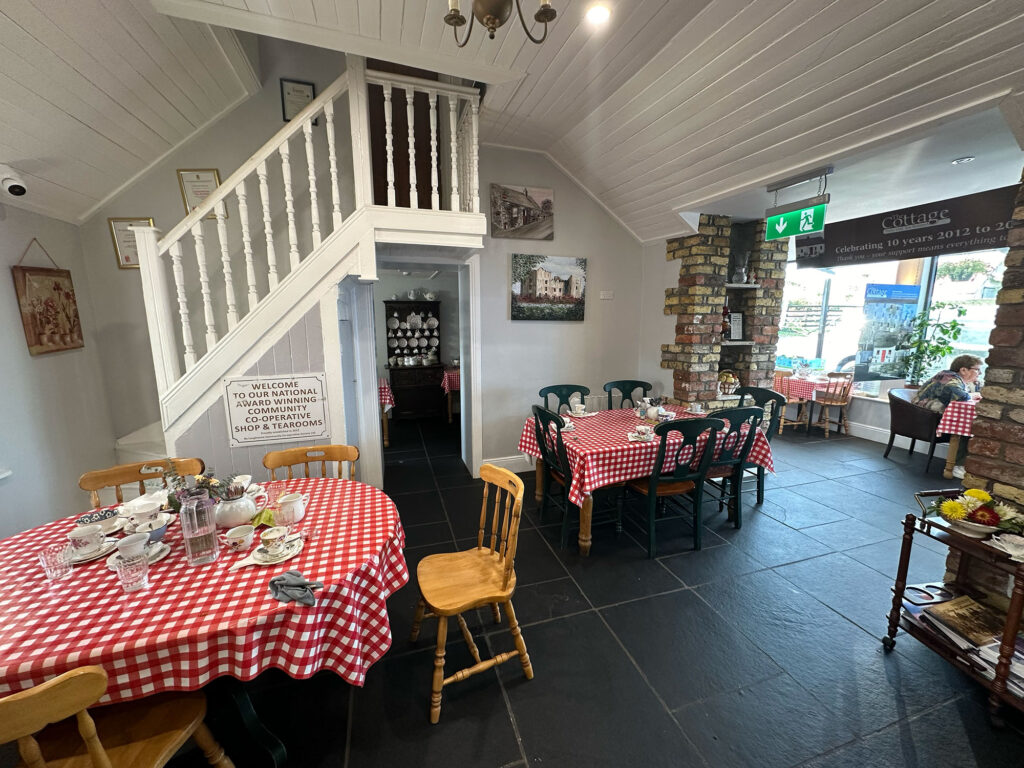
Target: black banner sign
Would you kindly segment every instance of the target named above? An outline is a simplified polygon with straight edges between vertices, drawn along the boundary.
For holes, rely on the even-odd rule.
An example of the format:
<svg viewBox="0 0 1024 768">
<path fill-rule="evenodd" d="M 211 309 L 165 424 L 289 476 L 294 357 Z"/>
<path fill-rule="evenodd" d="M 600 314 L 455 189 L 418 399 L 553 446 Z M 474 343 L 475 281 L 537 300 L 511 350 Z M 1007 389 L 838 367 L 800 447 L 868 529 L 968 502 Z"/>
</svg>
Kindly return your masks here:
<svg viewBox="0 0 1024 768">
<path fill-rule="evenodd" d="M 1017 186 L 1009 186 L 988 191 L 825 225 L 823 232 L 796 237 L 796 260 L 798 267 L 829 267 L 907 259 L 1001 248 L 1006 246 Z"/>
</svg>

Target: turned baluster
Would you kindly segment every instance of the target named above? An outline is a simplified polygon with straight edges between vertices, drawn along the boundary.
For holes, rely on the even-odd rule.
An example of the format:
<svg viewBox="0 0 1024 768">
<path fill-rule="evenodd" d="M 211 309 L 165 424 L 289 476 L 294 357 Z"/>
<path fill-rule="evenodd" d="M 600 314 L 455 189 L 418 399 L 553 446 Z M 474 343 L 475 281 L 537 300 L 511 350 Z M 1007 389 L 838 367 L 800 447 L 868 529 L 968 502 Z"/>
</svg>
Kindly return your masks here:
<svg viewBox="0 0 1024 768">
<path fill-rule="evenodd" d="M 290 160 L 290 151 L 287 140 L 281 146 L 279 150 L 281 161 L 284 186 L 286 210 L 288 223 L 289 251 L 289 259 L 292 273 L 299 266 L 300 256 L 298 248 L 294 201 L 292 187 Z"/>
<path fill-rule="evenodd" d="M 418 208 L 418 198 L 415 159 L 414 105 L 415 91 L 408 86 L 405 90 L 406 94 L 407 108 L 408 134 L 409 178 L 410 208 Z"/>
<path fill-rule="evenodd" d="M 169 249 L 178 305 L 184 350 L 184 360 L 187 372 L 196 362 L 196 357 L 189 315 L 187 296 L 185 289 L 182 261 L 182 251 L 180 241 L 172 244 Z"/>
<path fill-rule="evenodd" d="M 479 106 L 478 101 L 474 99 L 470 105 L 471 111 L 470 154 L 471 161 L 469 167 L 470 176 L 469 178 L 473 213 L 480 213 L 479 188 L 479 140 L 478 136 L 479 126 Z"/>
<path fill-rule="evenodd" d="M 394 182 L 395 178 L 393 159 L 392 107 L 391 96 L 391 87 L 388 83 L 384 87 L 385 144 L 387 187 L 387 194 L 388 206 L 396 206 L 396 199 Z"/>
<path fill-rule="evenodd" d="M 255 308 L 259 300 L 256 282 L 256 275 L 248 216 L 247 195 L 244 179 L 234 188 L 238 204 L 238 208 L 246 267 L 246 273 L 248 289 L 247 298 L 250 312 Z"/>
<path fill-rule="evenodd" d="M 271 215 L 269 185 L 267 178 L 267 167 L 265 162 L 261 162 L 257 169 L 262 207 L 265 239 L 267 252 L 269 289 L 273 289 L 278 283 L 278 274 Z"/>
<path fill-rule="evenodd" d="M 307 163 L 310 200 L 311 221 L 313 248 L 318 248 L 321 243 L 321 237 L 315 169 L 315 160 L 312 136 L 312 124 L 311 119 L 307 118 L 303 125 Z"/>
<path fill-rule="evenodd" d="M 199 274 L 201 294 L 203 299 L 204 317 L 206 328 L 206 344 L 208 353 L 215 346 L 218 341 L 207 266 L 202 222 L 198 221 L 192 226 L 191 233 L 193 238 Z"/>
<path fill-rule="evenodd" d="M 429 98 L 430 140 L 431 162 L 431 208 L 437 211 L 440 207 L 438 162 L 437 107 L 437 96 L 436 92 L 430 92 Z"/>
<path fill-rule="evenodd" d="M 334 105 L 332 101 L 328 101 L 324 108 L 328 145 L 332 194 L 332 214 L 334 230 L 338 228 L 343 222 L 340 202 L 339 179 L 335 141 L 334 122 Z"/>
<path fill-rule="evenodd" d="M 459 211 L 461 206 L 459 188 L 457 108 L 458 96 L 448 95 L 451 159 L 451 211 Z"/>
<path fill-rule="evenodd" d="M 217 225 L 217 231 L 220 248 L 225 286 L 225 296 L 227 307 L 228 330 L 233 329 L 239 318 L 237 310 L 227 233 L 226 220 L 226 209 L 222 200 L 215 203 L 215 213 Z"/>
</svg>

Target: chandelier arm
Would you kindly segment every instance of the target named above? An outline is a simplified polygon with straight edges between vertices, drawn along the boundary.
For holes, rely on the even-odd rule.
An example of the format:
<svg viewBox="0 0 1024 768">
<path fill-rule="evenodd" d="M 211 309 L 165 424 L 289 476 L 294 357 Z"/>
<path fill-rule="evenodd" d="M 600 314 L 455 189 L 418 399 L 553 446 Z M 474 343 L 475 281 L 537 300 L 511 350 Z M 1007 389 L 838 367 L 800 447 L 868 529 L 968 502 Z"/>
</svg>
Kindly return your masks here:
<svg viewBox="0 0 1024 768">
<path fill-rule="evenodd" d="M 534 37 L 527 26 L 520 4 L 520 0 L 515 0 L 515 4 L 519 19 L 526 35 L 534 44 L 542 44 L 546 39 L 548 28 L 548 23 L 544 21 L 544 30 L 543 34 L 539 39 Z"/>
<path fill-rule="evenodd" d="M 471 9 L 468 28 L 467 26 L 467 34 L 464 40 L 460 42 L 458 36 L 457 27 L 453 27 L 453 34 L 458 48 L 463 48 L 469 41 L 471 35 L 475 17 Z"/>
</svg>

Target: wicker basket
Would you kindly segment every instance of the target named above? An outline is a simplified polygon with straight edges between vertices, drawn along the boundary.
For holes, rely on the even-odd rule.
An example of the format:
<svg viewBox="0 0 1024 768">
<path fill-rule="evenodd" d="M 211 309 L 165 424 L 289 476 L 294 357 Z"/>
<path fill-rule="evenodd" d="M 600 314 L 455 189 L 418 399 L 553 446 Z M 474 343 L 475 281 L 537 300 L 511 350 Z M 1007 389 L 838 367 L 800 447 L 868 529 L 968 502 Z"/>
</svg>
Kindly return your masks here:
<svg viewBox="0 0 1024 768">
<path fill-rule="evenodd" d="M 719 381 L 718 384 L 719 393 L 723 395 L 732 395 L 738 386 L 739 386 L 738 375 L 735 371 L 728 369 L 723 369 L 719 371 L 719 376 L 723 374 L 731 374 L 736 380 L 735 382 L 731 383 Z"/>
</svg>

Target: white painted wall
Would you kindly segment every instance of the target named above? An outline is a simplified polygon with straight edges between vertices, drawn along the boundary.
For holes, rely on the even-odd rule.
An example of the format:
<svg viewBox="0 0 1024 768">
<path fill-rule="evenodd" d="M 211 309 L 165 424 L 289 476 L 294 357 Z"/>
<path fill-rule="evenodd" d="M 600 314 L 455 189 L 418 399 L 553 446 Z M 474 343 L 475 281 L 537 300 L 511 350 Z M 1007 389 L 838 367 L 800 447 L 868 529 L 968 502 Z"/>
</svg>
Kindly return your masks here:
<svg viewBox="0 0 1024 768">
<path fill-rule="evenodd" d="M 665 289 L 676 286 L 679 278 L 679 260 L 666 261 L 666 243 L 663 239 L 643 244 L 643 257 L 642 313 L 641 317 L 642 337 L 640 344 L 640 369 L 646 374 L 640 378 L 649 381 L 654 385 L 652 393 L 657 396 L 671 396 L 673 389 L 672 369 L 661 369 L 661 344 L 674 343 L 676 315 L 664 315 Z"/>
<path fill-rule="evenodd" d="M 166 232 L 185 216 L 176 174 L 177 168 L 217 168 L 223 181 L 282 127 L 279 78 L 287 78 L 314 82 L 319 93 L 345 70 L 345 58 L 341 53 L 263 37 L 258 41 L 263 90 L 174 152 L 170 157 L 119 195 L 80 228 L 88 281 L 95 298 L 97 335 L 104 372 L 104 386 L 116 408 L 112 414 L 115 435 L 121 436 L 159 419 L 158 398 L 152 364 L 139 271 L 118 269 L 107 225 L 107 217 L 153 217 L 157 226 Z M 338 126 L 339 169 L 344 180 L 343 213 L 352 211 L 350 143 L 346 127 Z M 213 289 L 223 294 L 222 274 L 216 244 L 216 223 L 204 222 Z M 330 190 L 327 164 L 318 162 L 320 220 L 325 233 L 330 230 Z M 303 142 L 293 140 L 291 148 L 292 179 L 305 184 L 306 166 Z M 285 239 L 288 231 L 283 222 L 283 200 L 277 200 L 274 231 Z M 254 227 L 259 206 L 258 189 L 252 184 L 249 189 L 250 220 Z M 244 304 L 244 270 L 234 270 L 240 309 Z M 287 248 L 284 239 L 276 245 L 283 276 L 287 271 Z M 309 201 L 297 196 L 296 204 L 298 217 L 308 216 Z M 279 163 L 269 163 L 271 184 L 280 176 Z M 335 114 L 347 121 L 347 102 L 342 101 Z M 238 216 L 233 196 L 228 203 L 228 217 Z M 190 301 L 198 313 L 202 307 L 196 296 Z M 192 259 L 186 254 L 187 267 L 192 270 Z M 196 334 L 197 342 L 202 342 L 202 332 Z M 326 158 L 326 148 L 317 157 Z M 194 321 L 193 329 L 204 327 Z"/>
<path fill-rule="evenodd" d="M 541 154 L 484 146 L 480 153 L 480 194 L 483 205 L 489 198 L 489 184 L 494 183 L 548 187 L 554 189 L 555 227 L 553 241 L 497 239 L 485 237 L 481 263 L 481 385 L 483 412 L 483 456 L 485 461 L 514 456 L 523 424 L 542 386 L 559 383 L 587 384 L 592 392 L 599 392 L 606 381 L 625 378 L 655 379 L 662 374 L 656 364 L 641 363 L 642 322 L 645 315 L 643 247 L 595 201 L 583 189 Z M 512 253 L 521 253 L 588 258 L 587 301 L 584 322 L 510 321 L 510 274 Z M 600 300 L 600 291 L 614 291 L 614 300 Z M 664 282 L 657 286 L 663 297 Z"/>
<path fill-rule="evenodd" d="M 88 496 L 76 486 L 81 473 L 115 464 L 114 440 L 107 394 L 104 390 L 93 297 L 77 228 L 59 221 L 0 204 L 0 259 L 6 282 L 0 290 L 0 322 L 6 330 L 0 337 L 0 356 L 4 391 L 0 403 L 0 469 L 9 468 L 14 474 L 0 481 L 0 538 L 88 508 Z M 38 239 L 61 268 L 71 270 L 84 335 L 84 348 L 31 357 L 26 343 L 10 271 L 34 236 Z M 22 264 L 26 266 L 52 266 L 36 247 Z M 113 379 L 128 371 L 119 366 L 111 374 Z"/>
</svg>

